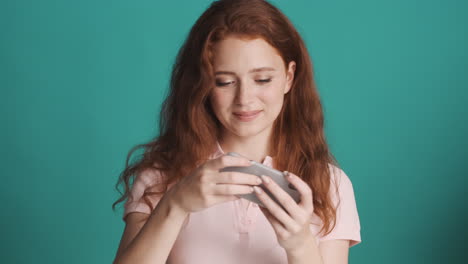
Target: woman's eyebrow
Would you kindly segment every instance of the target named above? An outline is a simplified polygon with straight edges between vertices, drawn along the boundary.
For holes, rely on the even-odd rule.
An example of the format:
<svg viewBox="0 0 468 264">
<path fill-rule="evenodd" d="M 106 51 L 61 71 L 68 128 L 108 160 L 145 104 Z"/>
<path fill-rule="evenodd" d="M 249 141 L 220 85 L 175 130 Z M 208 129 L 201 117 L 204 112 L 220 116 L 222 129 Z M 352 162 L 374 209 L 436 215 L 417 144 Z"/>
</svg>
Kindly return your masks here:
<svg viewBox="0 0 468 264">
<path fill-rule="evenodd" d="M 277 69 L 270 67 L 259 67 L 261 68 L 256 68 L 249 70 L 249 73 L 257 72 L 268 71 L 274 71 Z M 235 73 L 234 72 L 226 71 L 218 71 L 214 73 L 216 74 L 214 75 L 223 74 L 235 75 Z"/>
<path fill-rule="evenodd" d="M 277 69 L 270 67 L 261 67 L 259 68 L 255 68 L 249 71 L 249 73 L 255 72 L 268 71 L 274 71 Z"/>
</svg>

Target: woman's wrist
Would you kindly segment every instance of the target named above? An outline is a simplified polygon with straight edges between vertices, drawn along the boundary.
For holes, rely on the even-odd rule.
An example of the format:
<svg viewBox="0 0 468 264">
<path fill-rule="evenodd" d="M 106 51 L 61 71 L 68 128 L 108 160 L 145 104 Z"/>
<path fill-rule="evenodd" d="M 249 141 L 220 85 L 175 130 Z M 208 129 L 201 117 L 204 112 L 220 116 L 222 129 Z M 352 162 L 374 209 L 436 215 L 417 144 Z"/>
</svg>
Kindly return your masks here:
<svg viewBox="0 0 468 264">
<path fill-rule="evenodd" d="M 318 245 L 315 236 L 311 235 L 301 246 L 293 249 L 286 250 L 287 255 L 289 264 L 290 263 L 322 263 L 320 252 L 318 248 Z M 313 260 L 314 262 L 309 262 Z"/>
<path fill-rule="evenodd" d="M 169 190 L 161 199 L 160 204 L 159 202 L 158 206 L 160 205 L 164 208 L 163 210 L 166 217 L 173 218 L 183 218 L 187 217 L 189 213 L 180 206 L 173 197 L 171 190 Z"/>
</svg>

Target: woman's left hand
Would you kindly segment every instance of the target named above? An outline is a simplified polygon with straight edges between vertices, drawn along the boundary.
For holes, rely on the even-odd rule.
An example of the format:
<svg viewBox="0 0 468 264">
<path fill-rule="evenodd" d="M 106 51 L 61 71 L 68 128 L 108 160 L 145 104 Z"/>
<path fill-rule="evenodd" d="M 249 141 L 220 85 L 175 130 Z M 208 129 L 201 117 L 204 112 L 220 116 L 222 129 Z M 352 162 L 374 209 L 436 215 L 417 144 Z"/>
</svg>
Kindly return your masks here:
<svg viewBox="0 0 468 264">
<path fill-rule="evenodd" d="M 305 246 L 310 243 L 311 239 L 315 239 L 310 230 L 310 222 L 314 209 L 313 205 L 312 192 L 311 188 L 301 178 L 294 174 L 289 172 L 285 178 L 298 190 L 301 195 L 300 203 L 296 203 L 293 198 L 280 187 L 270 178 L 266 176 L 262 176 L 264 186 L 271 192 L 287 211 L 284 210 L 261 189 L 257 186 L 254 187 L 256 195 L 266 208 L 260 208 L 274 229 L 279 243 L 286 251 L 292 252 Z"/>
</svg>

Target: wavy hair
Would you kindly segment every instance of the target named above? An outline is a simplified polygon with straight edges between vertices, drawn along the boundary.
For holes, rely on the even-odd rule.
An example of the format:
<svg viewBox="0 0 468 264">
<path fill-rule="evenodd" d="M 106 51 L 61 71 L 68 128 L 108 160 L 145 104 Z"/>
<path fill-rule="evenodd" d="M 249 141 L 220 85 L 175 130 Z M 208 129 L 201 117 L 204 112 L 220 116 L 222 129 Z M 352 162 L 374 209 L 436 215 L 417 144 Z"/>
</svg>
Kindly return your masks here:
<svg viewBox="0 0 468 264">
<path fill-rule="evenodd" d="M 167 190 L 168 185 L 179 180 L 199 165 L 207 160 L 216 148 L 216 144 L 221 132 L 221 124 L 217 119 L 211 107 L 209 99 L 210 91 L 214 87 L 213 56 L 213 46 L 219 41 L 231 34 L 245 38 L 262 38 L 278 51 L 287 67 L 290 61 L 296 61 L 295 76 L 290 90 L 285 96 L 283 106 L 279 115 L 273 125 L 273 130 L 269 145 L 276 169 L 283 171 L 290 171 L 297 175 L 311 187 L 313 194 L 314 213 L 323 221 L 320 231 L 329 234 L 336 224 L 336 209 L 330 196 L 331 174 L 328 164 L 338 165 L 337 161 L 331 153 L 327 145 L 324 133 L 324 118 L 321 104 L 314 80 L 311 60 L 304 42 L 288 18 L 272 4 L 262 0 L 221 0 L 213 2 L 195 23 L 179 52 L 173 66 L 170 84 L 170 91 L 161 108 L 159 128 L 159 135 L 148 143 L 134 146 L 128 154 L 124 171 L 120 176 L 115 188 L 123 195 L 111 206 L 114 210 L 116 205 L 129 197 L 131 178 L 147 169 L 159 170 L 167 176 L 162 183 L 162 191 L 154 192 L 146 190 L 143 197 L 150 208 L 154 208 L 147 195 L 159 195 Z M 128 163 L 133 152 L 141 148 L 145 150 L 133 164 Z M 123 183 L 124 194 L 117 188 Z"/>
</svg>

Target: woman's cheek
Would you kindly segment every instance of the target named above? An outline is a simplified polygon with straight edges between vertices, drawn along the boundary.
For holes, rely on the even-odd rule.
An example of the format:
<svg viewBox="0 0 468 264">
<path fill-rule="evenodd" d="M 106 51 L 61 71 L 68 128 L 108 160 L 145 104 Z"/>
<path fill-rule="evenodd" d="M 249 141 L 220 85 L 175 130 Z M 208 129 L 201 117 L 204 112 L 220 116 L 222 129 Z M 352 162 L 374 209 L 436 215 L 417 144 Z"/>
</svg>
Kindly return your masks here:
<svg viewBox="0 0 468 264">
<path fill-rule="evenodd" d="M 224 118 L 222 119 L 229 118 L 229 111 L 231 103 L 231 95 L 227 93 L 219 92 L 217 93 L 213 93 L 211 97 L 211 103 L 214 109 L 213 109 L 219 119 L 220 117 Z"/>
<path fill-rule="evenodd" d="M 284 95 L 282 91 L 278 89 L 271 89 L 273 90 L 269 93 L 264 94 L 263 99 L 264 103 L 268 109 L 269 115 L 271 115 L 271 118 L 276 119 L 282 107 L 284 98 Z"/>
<path fill-rule="evenodd" d="M 270 106 L 271 108 L 271 105 L 276 105 L 282 101 L 284 95 L 283 93 L 279 91 L 278 87 L 269 87 L 273 89 L 266 90 L 266 91 L 262 93 L 261 98 L 263 98 L 264 103 Z"/>
</svg>

